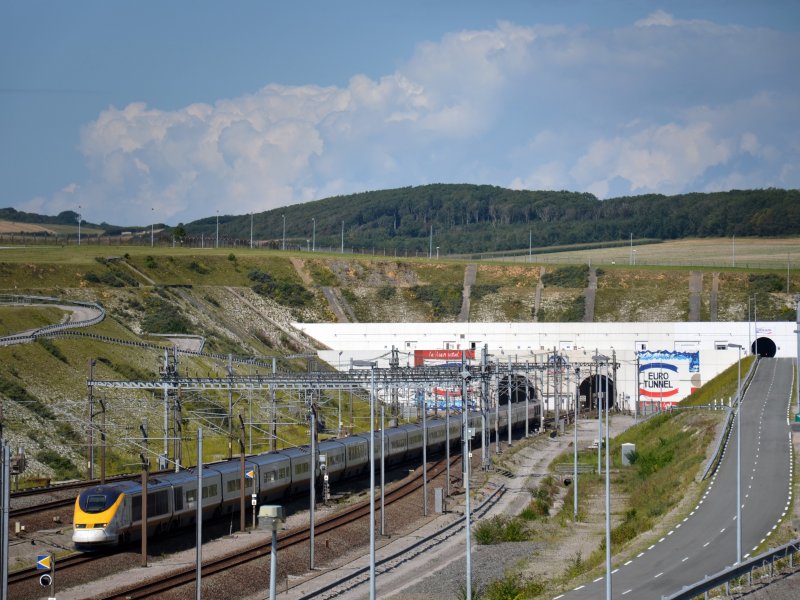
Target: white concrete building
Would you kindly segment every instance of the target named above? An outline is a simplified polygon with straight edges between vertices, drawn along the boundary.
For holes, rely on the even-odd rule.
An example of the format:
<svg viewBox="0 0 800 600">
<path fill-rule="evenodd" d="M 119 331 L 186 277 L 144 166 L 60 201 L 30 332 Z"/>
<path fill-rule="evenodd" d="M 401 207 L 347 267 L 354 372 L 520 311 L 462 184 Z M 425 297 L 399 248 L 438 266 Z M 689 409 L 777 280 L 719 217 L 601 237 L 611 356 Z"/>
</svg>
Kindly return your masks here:
<svg viewBox="0 0 800 600">
<path fill-rule="evenodd" d="M 740 350 L 731 344 L 742 345 L 741 356 L 757 351 L 764 356 L 797 357 L 798 339 L 796 322 L 646 322 L 623 323 L 369 323 L 347 324 L 325 323 L 296 323 L 293 325 L 331 349 L 318 352 L 327 363 L 346 370 L 351 360 L 377 360 L 380 367 L 388 367 L 393 346 L 399 350 L 401 366 L 413 365 L 415 350 L 474 350 L 477 360 L 485 344 L 492 360 L 543 363 L 555 350 L 565 355 L 571 363 L 591 363 L 595 355 L 615 356 L 619 367 L 615 382 L 620 404 L 630 409 L 638 388 L 639 401 L 671 403 L 678 401 L 737 361 Z M 587 366 L 579 376 L 584 384 L 589 376 Z"/>
</svg>

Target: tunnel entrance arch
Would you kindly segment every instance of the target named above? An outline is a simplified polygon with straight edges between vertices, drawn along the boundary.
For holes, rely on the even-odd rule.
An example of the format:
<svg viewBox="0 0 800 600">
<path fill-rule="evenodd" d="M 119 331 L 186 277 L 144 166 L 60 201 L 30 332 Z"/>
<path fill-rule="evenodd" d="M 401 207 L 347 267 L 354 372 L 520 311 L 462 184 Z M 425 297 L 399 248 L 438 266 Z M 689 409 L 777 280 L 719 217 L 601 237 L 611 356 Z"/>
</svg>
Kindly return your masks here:
<svg viewBox="0 0 800 600">
<path fill-rule="evenodd" d="M 580 395 L 584 398 L 582 406 L 586 410 L 597 410 L 599 401 L 602 396 L 600 394 L 604 394 L 606 390 L 606 380 L 608 381 L 609 407 L 614 407 L 615 389 L 615 384 L 613 379 L 602 374 L 595 374 L 584 379 L 581 383 L 579 389 Z"/>
<path fill-rule="evenodd" d="M 527 386 L 529 402 L 533 402 L 536 398 L 537 391 L 530 379 L 522 375 L 513 375 L 510 380 L 510 387 L 509 384 L 509 376 L 504 376 L 500 379 L 499 386 L 499 394 L 498 401 L 501 406 L 507 404 L 510 396 L 512 403 L 525 402 L 526 396 L 526 386 Z"/>
<path fill-rule="evenodd" d="M 750 352 L 755 355 L 768 358 L 775 357 L 777 352 L 777 348 L 774 341 L 767 337 L 758 337 L 751 345 Z"/>
</svg>

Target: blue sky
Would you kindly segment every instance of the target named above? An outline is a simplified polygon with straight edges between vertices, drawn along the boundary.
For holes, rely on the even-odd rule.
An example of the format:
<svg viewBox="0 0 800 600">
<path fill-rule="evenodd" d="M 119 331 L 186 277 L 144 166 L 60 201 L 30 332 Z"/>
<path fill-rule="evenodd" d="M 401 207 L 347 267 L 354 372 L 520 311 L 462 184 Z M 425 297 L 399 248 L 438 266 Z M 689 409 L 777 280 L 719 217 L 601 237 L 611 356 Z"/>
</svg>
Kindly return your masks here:
<svg viewBox="0 0 800 600">
<path fill-rule="evenodd" d="M 142 226 L 154 221 L 175 224 L 214 214 L 245 214 L 350 192 L 441 182 L 490 184 L 521 189 L 564 189 L 591 192 L 602 198 L 620 195 L 771 187 L 800 188 L 800 2 L 725 0 L 688 1 L 406 1 L 210 2 L 206 1 L 74 2 L 5 0 L 0 9 L 0 205 L 49 214 L 79 209 L 88 221 Z"/>
</svg>

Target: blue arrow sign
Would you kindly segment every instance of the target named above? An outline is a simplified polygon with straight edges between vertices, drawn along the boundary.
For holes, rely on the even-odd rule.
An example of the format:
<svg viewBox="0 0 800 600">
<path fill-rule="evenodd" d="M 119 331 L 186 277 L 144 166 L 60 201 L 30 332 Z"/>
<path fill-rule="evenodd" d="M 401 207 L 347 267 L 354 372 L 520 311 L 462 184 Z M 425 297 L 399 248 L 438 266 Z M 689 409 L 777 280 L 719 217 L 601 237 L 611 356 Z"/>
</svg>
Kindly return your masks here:
<svg viewBox="0 0 800 600">
<path fill-rule="evenodd" d="M 37 555 L 37 562 L 36 566 L 37 570 L 51 570 L 51 560 L 52 559 L 51 555 Z"/>
</svg>

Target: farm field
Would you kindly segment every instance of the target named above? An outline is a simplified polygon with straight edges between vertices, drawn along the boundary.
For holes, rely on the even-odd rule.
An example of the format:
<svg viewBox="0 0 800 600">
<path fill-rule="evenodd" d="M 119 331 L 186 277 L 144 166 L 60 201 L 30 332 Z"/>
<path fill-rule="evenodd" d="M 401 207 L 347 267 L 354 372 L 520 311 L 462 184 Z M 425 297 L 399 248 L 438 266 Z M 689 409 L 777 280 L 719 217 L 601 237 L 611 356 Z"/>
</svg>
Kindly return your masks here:
<svg viewBox="0 0 800 600">
<path fill-rule="evenodd" d="M 657 243 L 634 245 L 632 249 L 627 245 L 610 248 L 568 251 L 544 254 L 538 254 L 533 250 L 532 256 L 508 257 L 505 261 L 530 262 L 537 264 L 559 264 L 628 265 L 633 262 L 638 266 L 660 266 L 759 269 L 786 269 L 788 263 L 791 269 L 800 268 L 800 238 L 736 238 L 735 242 L 730 238 L 705 238 L 668 241 Z"/>
</svg>

